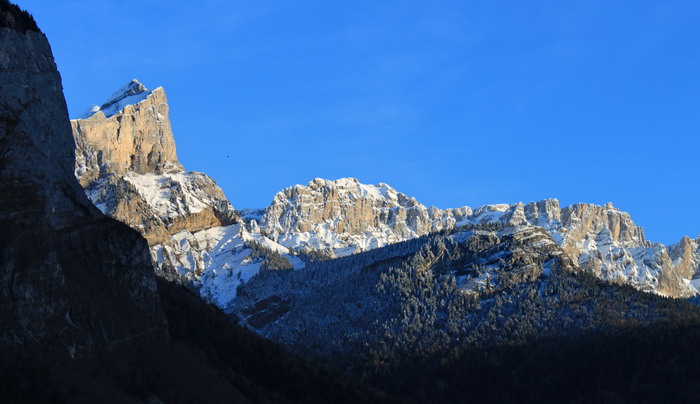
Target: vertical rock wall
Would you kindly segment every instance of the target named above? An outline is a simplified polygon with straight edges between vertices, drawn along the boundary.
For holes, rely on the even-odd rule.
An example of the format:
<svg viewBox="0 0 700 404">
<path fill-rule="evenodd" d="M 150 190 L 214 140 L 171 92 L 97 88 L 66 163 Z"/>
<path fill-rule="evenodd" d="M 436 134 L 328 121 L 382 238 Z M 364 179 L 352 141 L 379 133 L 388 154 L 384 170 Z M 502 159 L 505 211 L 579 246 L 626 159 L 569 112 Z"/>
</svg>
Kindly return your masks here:
<svg viewBox="0 0 700 404">
<path fill-rule="evenodd" d="M 65 349 L 70 355 L 79 355 L 97 347 L 113 347 L 144 339 L 166 341 L 167 328 L 157 296 L 155 280 L 146 242 L 134 230 L 101 214 L 87 199 L 74 175 L 75 147 L 60 78 L 46 37 L 36 29 L 19 29 L 7 22 L 14 16 L 8 12 L 2 15 L 0 27 L 0 339 L 16 343 L 37 343 L 48 349 Z"/>
</svg>

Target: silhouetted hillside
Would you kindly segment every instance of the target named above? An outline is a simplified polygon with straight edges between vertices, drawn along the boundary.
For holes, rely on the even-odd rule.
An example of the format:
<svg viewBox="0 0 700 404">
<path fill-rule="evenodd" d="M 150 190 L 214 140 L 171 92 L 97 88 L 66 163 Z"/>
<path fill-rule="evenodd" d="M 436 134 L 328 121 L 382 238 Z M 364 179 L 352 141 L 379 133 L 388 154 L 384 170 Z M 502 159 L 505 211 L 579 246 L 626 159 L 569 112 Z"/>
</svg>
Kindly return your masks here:
<svg viewBox="0 0 700 404">
<path fill-rule="evenodd" d="M 550 402 L 595 403 L 687 403 L 700 401 L 700 391 L 693 387 L 700 369 L 700 353 L 696 347 L 700 336 L 700 323 L 692 320 L 660 321 L 650 326 L 637 326 L 573 338 L 553 338 L 516 346 L 499 346 L 486 349 L 454 350 L 433 355 L 430 359 L 401 361 L 394 372 L 370 379 L 371 383 L 382 386 L 395 395 L 401 402 L 413 403 L 467 402 L 490 403 L 546 403 Z"/>
<path fill-rule="evenodd" d="M 131 350 L 100 350 L 89 358 L 73 359 L 61 351 L 34 349 L 29 344 L 24 350 L 8 344 L 0 344 L 0 402 L 85 402 L 118 403 L 157 400 L 167 403 L 210 403 L 233 402 L 282 403 L 348 403 L 387 402 L 378 395 L 342 379 L 337 376 L 234 324 L 216 308 L 207 305 L 182 287 L 159 279 L 158 289 L 169 326 L 172 342 L 164 344 L 142 344 Z"/>
<path fill-rule="evenodd" d="M 29 30 L 40 32 L 40 31 L 32 15 L 26 11 L 21 9 L 16 5 L 11 3 L 7 0 L 0 0 L 0 27 L 6 27 L 23 33 Z"/>
</svg>

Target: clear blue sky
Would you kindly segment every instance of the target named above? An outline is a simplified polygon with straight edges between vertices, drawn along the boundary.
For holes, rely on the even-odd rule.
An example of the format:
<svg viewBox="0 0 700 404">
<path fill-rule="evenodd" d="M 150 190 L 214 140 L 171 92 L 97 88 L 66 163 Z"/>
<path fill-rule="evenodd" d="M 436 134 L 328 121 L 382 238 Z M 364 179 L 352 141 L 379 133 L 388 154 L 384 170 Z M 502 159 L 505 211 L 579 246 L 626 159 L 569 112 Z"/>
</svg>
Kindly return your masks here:
<svg viewBox="0 0 700 404">
<path fill-rule="evenodd" d="M 684 1 L 376 1 L 173 1 L 129 0 L 77 1 L 17 0 L 33 14 L 52 44 L 72 117 L 105 98 L 130 79 L 137 78 L 148 87 L 164 86 L 168 95 L 179 158 L 187 169 L 205 172 L 216 180 L 237 208 L 266 206 L 279 189 L 318 177 L 333 179 L 352 175 L 367 183 L 385 182 L 429 206 L 450 207 L 559 198 L 563 206 L 577 202 L 608 203 L 629 212 L 651 240 L 672 243 L 683 235 L 700 236 L 700 188 L 698 184 L 700 137 L 700 1 Z"/>
</svg>

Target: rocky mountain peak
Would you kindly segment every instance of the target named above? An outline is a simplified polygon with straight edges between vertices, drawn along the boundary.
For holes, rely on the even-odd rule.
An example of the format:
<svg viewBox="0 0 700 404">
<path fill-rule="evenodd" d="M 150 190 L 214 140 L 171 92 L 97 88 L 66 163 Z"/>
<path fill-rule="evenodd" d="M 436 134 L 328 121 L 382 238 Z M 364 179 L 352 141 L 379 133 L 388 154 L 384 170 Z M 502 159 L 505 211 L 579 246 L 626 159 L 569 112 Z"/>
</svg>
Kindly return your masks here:
<svg viewBox="0 0 700 404">
<path fill-rule="evenodd" d="M 443 211 L 427 208 L 411 197 L 397 191 L 388 185 L 383 183 L 372 185 L 363 184 L 354 178 L 343 178 L 336 180 L 328 180 L 317 178 L 309 182 L 306 186 L 298 185 L 284 189 L 277 194 L 263 216 L 259 227 L 270 237 L 281 244 L 296 249 L 318 249 L 327 251 L 334 255 L 344 255 L 420 236 L 453 225 L 456 221 L 453 213 L 444 218 Z"/>
<path fill-rule="evenodd" d="M 566 234 L 570 242 L 579 242 L 593 237 L 605 229 L 609 231 L 610 239 L 624 247 L 641 246 L 646 246 L 647 242 L 643 229 L 635 224 L 628 213 L 613 207 L 612 203 L 608 203 L 603 206 L 585 203 L 578 203 L 562 209 L 561 215 L 562 225 L 566 230 Z"/>
<path fill-rule="evenodd" d="M 328 180 L 320 178 L 316 178 L 310 181 L 305 187 L 301 186 L 296 186 L 297 190 L 303 192 L 304 189 L 321 192 L 329 195 L 333 194 L 343 198 L 360 198 L 381 200 L 382 199 L 396 201 L 400 199 L 403 201 L 413 201 L 417 203 L 414 198 L 407 197 L 406 195 L 400 193 L 385 183 L 381 183 L 374 185 L 365 185 L 355 178 L 348 177 L 335 180 Z M 277 194 L 284 194 L 284 191 Z"/>
<path fill-rule="evenodd" d="M 333 181 L 316 178 L 305 186 L 298 185 L 281 191 L 266 210 L 260 222 L 260 231 L 275 241 L 292 250 L 325 250 L 332 256 L 342 256 L 421 236 L 436 231 L 463 226 L 493 224 L 513 226 L 537 226 L 546 230 L 581 270 L 610 281 L 630 283 L 640 288 L 674 296 L 688 296 L 698 292 L 687 283 L 699 271 L 700 255 L 690 239 L 681 242 L 669 252 L 665 246 L 647 241 L 643 229 L 634 223 L 629 214 L 618 209 L 611 203 L 600 205 L 580 203 L 561 208 L 558 199 L 546 199 L 539 202 L 485 205 L 472 210 L 468 207 L 449 209 L 427 208 L 413 198 L 399 192 L 385 184 L 366 185 L 353 178 L 345 178 Z"/>
<path fill-rule="evenodd" d="M 135 228 L 153 245 L 169 241 L 171 235 L 181 231 L 197 231 L 220 225 L 230 224 L 237 221 L 237 215 L 222 191 L 211 178 L 202 173 L 186 172 L 177 159 L 175 143 L 168 115 L 169 109 L 164 89 L 160 87 L 150 90 L 136 80 L 132 80 L 114 93 L 98 110 L 86 118 L 71 121 L 76 147 L 75 174 L 92 202 L 105 213 Z"/>
<path fill-rule="evenodd" d="M 133 79 L 113 93 L 109 101 L 115 101 L 126 97 L 132 95 L 140 94 L 148 91 L 146 87 L 136 79 Z M 104 105 L 108 103 L 102 104 Z"/>
<path fill-rule="evenodd" d="M 442 209 L 424 206 L 414 198 L 400 192 L 385 183 L 373 185 L 363 184 L 353 177 L 334 180 L 315 178 L 305 186 L 297 185 L 279 192 L 265 212 L 260 223 L 261 230 L 274 240 L 292 249 L 302 249 L 311 248 L 331 251 L 333 255 L 343 255 L 417 237 L 440 230 L 466 225 L 498 222 L 513 225 L 539 226 L 549 230 L 560 227 L 561 211 L 558 200 L 552 199 L 528 203 L 486 205 L 474 210 L 467 206 L 454 209 Z"/>
<path fill-rule="evenodd" d="M 132 80 L 117 90 L 104 102 L 100 106 L 94 105 L 88 109 L 85 113 L 80 116 L 79 119 L 86 119 L 100 112 L 108 118 L 122 111 L 127 105 L 135 105 L 144 100 L 154 91 L 163 91 L 160 87 L 153 91 L 149 90 L 136 79 Z"/>
<path fill-rule="evenodd" d="M 132 80 L 116 92 L 98 109 L 84 118 L 71 121 L 77 148 L 76 165 L 76 175 L 84 187 L 97 179 L 102 171 L 123 174 L 127 172 L 160 174 L 169 171 L 183 171 L 182 167 L 178 161 L 174 139 L 168 115 L 169 108 L 164 90 L 160 87 L 150 92 L 136 80 Z"/>
<path fill-rule="evenodd" d="M 669 256 L 677 270 L 679 276 L 688 279 L 692 279 L 691 283 L 700 288 L 700 279 L 696 279 L 700 270 L 700 238 L 695 239 L 685 236 L 677 243 L 669 247 Z"/>
</svg>

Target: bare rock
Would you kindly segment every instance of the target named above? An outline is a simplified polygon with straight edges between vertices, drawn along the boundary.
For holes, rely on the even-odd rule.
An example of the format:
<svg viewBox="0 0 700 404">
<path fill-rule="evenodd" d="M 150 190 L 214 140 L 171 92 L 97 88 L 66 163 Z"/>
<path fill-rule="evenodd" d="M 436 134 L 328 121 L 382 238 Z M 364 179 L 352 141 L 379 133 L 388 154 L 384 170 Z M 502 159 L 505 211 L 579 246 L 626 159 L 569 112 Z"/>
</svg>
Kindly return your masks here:
<svg viewBox="0 0 700 404">
<path fill-rule="evenodd" d="M 164 90 L 160 87 L 150 91 L 136 80 L 132 80 L 116 92 L 102 105 L 91 108 L 82 118 L 71 121 L 76 148 L 75 174 L 92 202 L 104 212 L 137 230 L 148 240 L 150 246 L 169 242 L 171 236 L 181 231 L 195 232 L 217 226 L 237 223 L 238 216 L 222 191 L 211 178 L 202 173 L 186 172 L 177 159 L 175 143 L 169 119 L 167 99 Z"/>
<path fill-rule="evenodd" d="M 260 222 L 260 231 L 275 241 L 292 250 L 322 250 L 334 256 L 343 256 L 422 236 L 429 233 L 460 226 L 489 223 L 513 226 L 534 226 L 546 229 L 569 256 L 580 271 L 588 272 L 604 280 L 632 285 L 640 289 L 670 296 L 691 296 L 699 292 L 690 278 L 700 278 L 700 257 L 697 246 L 690 238 L 669 249 L 660 244 L 649 242 L 645 237 L 643 229 L 635 224 L 628 213 L 620 211 L 610 203 L 603 206 L 581 203 L 562 208 L 556 199 L 526 203 L 486 205 L 473 210 L 468 207 L 444 210 L 426 206 L 384 184 L 366 185 L 350 177 L 334 181 L 315 179 L 305 186 L 298 185 L 279 192 L 264 213 Z"/>
<path fill-rule="evenodd" d="M 101 172 L 109 172 L 119 174 L 134 172 L 139 174 L 152 173 L 161 174 L 169 170 L 182 168 L 177 159 L 176 150 L 168 114 L 169 108 L 164 90 L 160 87 L 150 92 L 139 81 L 133 80 L 104 102 L 102 107 L 84 119 L 79 119 L 71 121 L 77 148 L 76 175 L 84 187 L 98 178 Z"/>
</svg>

